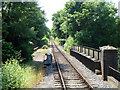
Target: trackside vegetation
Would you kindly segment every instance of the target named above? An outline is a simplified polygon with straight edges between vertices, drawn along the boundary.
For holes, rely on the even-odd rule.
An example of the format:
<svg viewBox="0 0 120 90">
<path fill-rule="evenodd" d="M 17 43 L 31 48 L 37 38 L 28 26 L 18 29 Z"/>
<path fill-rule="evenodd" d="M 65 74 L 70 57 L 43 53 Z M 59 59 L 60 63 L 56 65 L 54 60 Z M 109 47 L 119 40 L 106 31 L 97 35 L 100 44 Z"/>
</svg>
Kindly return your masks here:
<svg viewBox="0 0 120 90">
<path fill-rule="evenodd" d="M 53 15 L 52 22 L 53 20 L 52 36 L 54 36 L 54 38 L 62 39 L 66 39 L 66 43 L 64 45 L 64 49 L 69 52 L 70 47 L 74 44 L 79 45 L 86 46 L 99 49 L 99 47 L 108 45 L 113 46 L 117 48 L 120 48 L 120 19 L 118 16 L 117 12 L 117 8 L 115 8 L 115 5 L 111 2 L 79 2 L 71 1 L 66 3 L 64 9 L 61 10 L 54 14 Z M 58 39 L 57 41 L 59 41 Z"/>
<path fill-rule="evenodd" d="M 46 27 L 45 22 L 47 22 L 47 20 L 45 17 L 45 15 L 44 10 L 41 10 L 41 7 L 38 6 L 37 2 L 2 2 L 2 45 L 2 65 L 0 73 L 0 78 L 2 75 L 2 83 L 0 82 L 1 87 L 2 85 L 2 89 L 20 88 L 32 88 L 36 87 L 37 83 L 38 85 L 41 79 L 42 81 L 42 77 L 44 72 L 42 66 L 37 63 L 34 63 L 33 60 L 33 56 L 34 48 L 36 47 L 41 48 L 44 44 L 47 45 L 48 45 L 49 41 L 49 38 L 50 30 Z"/>
<path fill-rule="evenodd" d="M 119 25 L 120 23 L 120 19 L 117 15 L 117 9 L 115 8 L 113 3 L 107 2 L 67 2 L 64 9 L 57 12 L 58 13 L 53 14 L 53 19 L 52 17 L 53 23 L 52 34 L 55 38 L 57 37 L 60 39 L 66 39 L 70 36 L 73 37 L 74 41 L 77 45 L 90 46 L 88 47 L 98 48 L 105 45 L 111 45 L 116 47 L 120 47 L 120 29 Z"/>
<path fill-rule="evenodd" d="M 47 18 L 46 20 L 44 12 L 40 7 L 39 8 L 37 2 L 3 2 L 2 5 L 2 34 L 3 38 L 2 45 L 2 53 L 3 51 L 2 60 L 3 62 L 12 57 L 16 56 L 16 55 L 21 49 L 21 56 L 25 59 L 22 61 L 27 62 L 28 60 L 32 60 L 32 56 L 31 55 L 33 52 L 33 48 L 38 46 L 39 47 L 40 47 L 45 44 L 48 44 L 49 32 L 50 32 L 48 28 L 46 27 L 45 22 L 47 22 Z"/>
<path fill-rule="evenodd" d="M 2 64 L 0 70 L 0 83 L 0 89 L 2 88 L 4 90 L 15 88 L 34 88 L 42 79 L 42 75 L 43 77 L 44 70 L 40 64 L 33 61 L 33 53 L 36 47 L 39 49 L 38 52 L 42 52 L 45 54 L 47 51 L 49 43 L 50 35 L 52 35 L 55 40 L 60 44 L 60 40 L 66 40 L 65 44 L 64 45 L 64 49 L 68 52 L 70 51 L 69 50 L 74 44 L 86 46 L 94 48 L 98 48 L 102 46 L 110 45 L 119 48 L 119 61 L 120 59 L 120 19 L 117 15 L 117 10 L 112 2 L 77 2 L 71 1 L 66 3 L 64 9 L 59 11 L 58 12 L 53 14 L 52 20 L 53 22 L 53 26 L 52 30 L 48 30 L 50 29 L 44 24 L 49 20 L 46 19 L 44 9 L 43 11 L 37 2 L 2 2 L 2 8 L 1 6 L 2 14 L 0 11 L 0 17 L 2 16 L 1 22 L 3 26 L 0 26 L 1 30 L 2 27 L 2 31 L 0 30 L 0 34 L 2 32 L 2 41 L 0 38 L 0 43 L 2 43 Z M 120 66 L 120 61 L 119 63 L 119 68 Z"/>
<path fill-rule="evenodd" d="M 36 64 L 32 62 L 30 64 L 30 62 L 27 64 L 22 64 L 22 67 L 19 63 L 18 60 L 14 59 L 12 59 L 10 60 L 5 62 L 5 64 L 2 64 L 2 87 L 3 89 L 18 88 L 32 88 L 36 87 L 37 83 L 38 85 L 41 79 L 42 80 L 43 71 L 41 66 Z"/>
</svg>

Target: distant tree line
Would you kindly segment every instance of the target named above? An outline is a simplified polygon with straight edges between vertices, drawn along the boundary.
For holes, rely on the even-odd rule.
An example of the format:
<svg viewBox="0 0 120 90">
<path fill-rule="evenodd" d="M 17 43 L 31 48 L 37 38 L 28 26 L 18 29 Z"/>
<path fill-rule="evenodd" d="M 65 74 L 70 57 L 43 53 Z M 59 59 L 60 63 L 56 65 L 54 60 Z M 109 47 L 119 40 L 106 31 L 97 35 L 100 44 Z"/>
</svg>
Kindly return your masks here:
<svg viewBox="0 0 120 90">
<path fill-rule="evenodd" d="M 60 39 L 67 38 L 65 39 L 70 39 L 71 41 L 67 40 L 66 45 L 65 43 L 65 48 L 68 45 L 73 46 L 67 43 L 69 41 L 69 43 L 80 45 L 87 46 L 95 48 L 99 48 L 101 46 L 107 45 L 111 45 L 116 47 L 120 47 L 120 19 L 117 15 L 117 10 L 114 5 L 113 3 L 109 2 L 67 2 L 64 9 L 57 12 L 58 13 L 53 14 L 53 19 L 52 17 L 53 23 L 52 34 L 55 38 L 57 37 Z M 73 40 L 71 39 L 69 38 L 73 38 Z M 73 41 L 74 39 L 74 43 Z"/>
<path fill-rule="evenodd" d="M 39 7 L 38 6 L 37 2 L 3 2 L 2 5 L 2 61 L 4 62 L 8 59 L 13 57 L 14 58 L 15 58 L 21 54 L 21 55 L 24 60 L 25 61 L 32 60 L 32 58 L 33 48 L 37 46 L 40 47 L 44 44 L 45 38 L 49 38 L 49 32 L 50 32 L 48 28 L 46 27 L 45 22 L 48 20 L 45 17 L 44 11 Z"/>
</svg>

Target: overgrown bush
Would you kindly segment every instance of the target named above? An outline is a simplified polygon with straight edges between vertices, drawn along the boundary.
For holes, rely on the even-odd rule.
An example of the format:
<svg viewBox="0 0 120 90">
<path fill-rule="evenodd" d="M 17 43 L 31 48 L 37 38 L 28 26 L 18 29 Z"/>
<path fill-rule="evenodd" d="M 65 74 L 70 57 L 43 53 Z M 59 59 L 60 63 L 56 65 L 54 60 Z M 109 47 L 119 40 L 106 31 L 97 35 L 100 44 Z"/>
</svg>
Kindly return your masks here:
<svg viewBox="0 0 120 90">
<path fill-rule="evenodd" d="M 24 75 L 24 68 L 23 70 L 19 64 L 18 60 L 12 59 L 13 60 L 6 61 L 5 64 L 2 64 L 2 87 L 3 89 L 18 88 L 24 88 L 26 84 L 24 77 L 23 73 Z"/>
<path fill-rule="evenodd" d="M 6 89 L 17 88 L 31 88 L 36 87 L 37 83 L 38 85 L 41 79 L 42 80 L 43 73 L 43 69 L 39 63 L 35 63 L 32 61 L 30 61 L 25 64 L 19 64 L 18 60 L 14 59 L 12 59 L 7 61 L 6 60 L 5 64 L 2 64 L 2 83 L 0 82 L 1 87 L 2 85 L 2 89 Z M 1 73 L 0 75 L 1 77 Z"/>
<path fill-rule="evenodd" d="M 7 42 L 3 40 L 2 43 L 2 62 L 5 62 L 6 60 L 11 58 L 12 57 L 16 56 L 18 54 L 18 50 L 17 52 L 13 47 L 12 43 L 8 42 Z"/>
<path fill-rule="evenodd" d="M 32 60 L 33 47 L 34 46 L 28 43 L 22 43 L 20 46 L 20 50 L 22 50 L 21 55 L 24 59 L 24 61 Z"/>
<path fill-rule="evenodd" d="M 48 45 L 49 43 L 49 37 L 48 39 L 45 35 L 42 39 L 43 43 L 43 45 Z"/>
<path fill-rule="evenodd" d="M 71 47 L 72 47 L 74 43 L 74 40 L 70 35 L 67 39 L 65 44 L 64 45 L 64 51 L 65 49 L 68 53 Z"/>
</svg>

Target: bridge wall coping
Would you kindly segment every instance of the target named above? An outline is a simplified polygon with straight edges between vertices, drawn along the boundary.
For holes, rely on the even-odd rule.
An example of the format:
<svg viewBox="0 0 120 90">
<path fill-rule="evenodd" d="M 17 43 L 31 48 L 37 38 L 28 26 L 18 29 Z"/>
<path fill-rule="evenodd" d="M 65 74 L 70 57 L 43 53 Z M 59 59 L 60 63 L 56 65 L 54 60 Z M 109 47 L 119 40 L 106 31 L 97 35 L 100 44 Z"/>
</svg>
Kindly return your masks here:
<svg viewBox="0 0 120 90">
<path fill-rule="evenodd" d="M 112 74 L 109 72 L 109 68 L 108 67 L 110 66 L 116 69 L 116 70 L 118 70 L 118 49 L 114 47 L 111 46 L 104 46 L 100 48 L 101 49 L 101 60 L 100 61 L 101 61 L 101 72 L 102 72 L 102 78 L 103 78 L 103 80 L 107 80 L 107 76 L 108 76 L 108 74 Z M 109 73 L 108 72 L 109 72 Z"/>
</svg>

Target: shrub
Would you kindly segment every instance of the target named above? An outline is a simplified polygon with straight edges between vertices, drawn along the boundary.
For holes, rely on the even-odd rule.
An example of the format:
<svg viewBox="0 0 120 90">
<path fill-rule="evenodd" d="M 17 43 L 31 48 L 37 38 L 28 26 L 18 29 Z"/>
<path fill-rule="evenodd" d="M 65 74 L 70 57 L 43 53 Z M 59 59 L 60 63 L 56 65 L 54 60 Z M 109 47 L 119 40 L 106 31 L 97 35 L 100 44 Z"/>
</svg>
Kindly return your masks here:
<svg viewBox="0 0 120 90">
<path fill-rule="evenodd" d="M 64 51 L 65 49 L 68 53 L 69 51 L 69 49 L 73 46 L 74 42 L 74 39 L 70 36 L 69 36 L 66 41 L 64 45 Z"/>
<path fill-rule="evenodd" d="M 42 38 L 43 44 L 47 44 L 48 46 L 49 42 L 49 38 L 48 38 L 45 36 Z"/>
<path fill-rule="evenodd" d="M 32 61 L 30 61 L 25 64 L 20 65 L 18 61 L 19 60 L 13 59 L 6 61 L 5 64 L 2 64 L 2 83 L 0 83 L 0 84 L 2 87 L 2 89 L 6 89 L 17 88 L 32 88 L 36 86 L 38 83 L 39 85 L 40 80 L 42 80 L 43 73 L 43 69 L 42 66 L 37 63 L 35 63 Z"/>
<path fill-rule="evenodd" d="M 57 38 L 56 36 L 55 41 L 59 43 L 58 44 L 60 43 L 59 40 L 58 36 Z"/>
<path fill-rule="evenodd" d="M 2 65 L 2 87 L 3 89 L 16 88 L 24 88 L 26 84 L 23 74 L 24 73 L 24 69 L 20 68 L 22 67 L 20 66 L 18 61 L 14 59 L 11 60 L 7 61 L 6 60 L 5 64 Z"/>
<path fill-rule="evenodd" d="M 2 61 L 5 62 L 6 60 L 11 58 L 12 57 L 16 56 L 18 54 L 18 50 L 17 52 L 13 47 L 12 43 L 8 42 L 7 42 L 3 40 L 2 43 Z"/>
<path fill-rule="evenodd" d="M 24 61 L 27 61 L 32 60 L 33 47 L 31 44 L 27 43 L 23 43 L 20 45 L 21 55 L 24 59 Z"/>
</svg>

